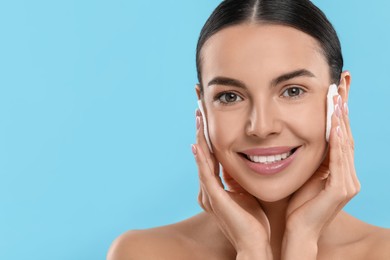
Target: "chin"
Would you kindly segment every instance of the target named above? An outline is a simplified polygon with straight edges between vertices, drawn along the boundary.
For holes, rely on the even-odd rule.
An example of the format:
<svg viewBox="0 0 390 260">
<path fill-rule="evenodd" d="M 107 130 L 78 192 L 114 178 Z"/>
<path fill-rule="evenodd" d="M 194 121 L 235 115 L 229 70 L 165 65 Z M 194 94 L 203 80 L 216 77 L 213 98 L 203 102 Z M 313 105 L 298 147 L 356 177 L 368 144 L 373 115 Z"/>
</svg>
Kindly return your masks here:
<svg viewBox="0 0 390 260">
<path fill-rule="evenodd" d="M 287 199 L 291 198 L 289 197 L 295 192 L 289 193 L 281 193 L 279 190 L 279 193 L 274 192 L 274 194 L 254 194 L 250 193 L 260 201 L 263 202 L 272 203 L 280 201 Z"/>
</svg>

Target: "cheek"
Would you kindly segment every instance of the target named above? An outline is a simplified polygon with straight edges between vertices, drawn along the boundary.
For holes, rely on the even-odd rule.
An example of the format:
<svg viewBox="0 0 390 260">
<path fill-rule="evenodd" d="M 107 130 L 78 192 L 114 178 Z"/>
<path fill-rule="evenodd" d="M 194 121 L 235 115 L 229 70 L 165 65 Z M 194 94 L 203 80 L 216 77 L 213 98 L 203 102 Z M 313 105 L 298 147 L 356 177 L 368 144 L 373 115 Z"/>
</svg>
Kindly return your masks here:
<svg viewBox="0 0 390 260">
<path fill-rule="evenodd" d="M 294 130 L 295 134 L 311 142 L 320 142 L 325 140 L 326 124 L 326 113 L 325 109 L 326 103 L 319 100 L 317 102 L 313 102 L 304 105 L 286 110 L 284 114 L 289 115 L 285 119 Z"/>
<path fill-rule="evenodd" d="M 291 112 L 295 112 L 295 116 L 292 121 L 291 117 L 289 123 L 293 132 L 292 134 L 302 140 L 305 146 L 305 151 L 312 160 L 301 160 L 298 168 L 306 169 L 306 174 L 302 175 L 303 179 L 299 180 L 301 181 L 311 176 L 312 173 L 319 167 L 325 156 L 327 144 L 325 136 L 326 128 L 326 104 L 319 99 L 299 108 L 294 109 L 296 110 L 291 109 Z"/>
<path fill-rule="evenodd" d="M 236 139 L 243 134 L 243 128 L 242 123 L 243 117 L 239 114 L 235 115 L 235 113 L 223 112 L 215 112 L 210 115 L 208 120 L 209 122 L 209 133 L 211 141 L 216 151 L 224 151 L 233 144 Z"/>
</svg>

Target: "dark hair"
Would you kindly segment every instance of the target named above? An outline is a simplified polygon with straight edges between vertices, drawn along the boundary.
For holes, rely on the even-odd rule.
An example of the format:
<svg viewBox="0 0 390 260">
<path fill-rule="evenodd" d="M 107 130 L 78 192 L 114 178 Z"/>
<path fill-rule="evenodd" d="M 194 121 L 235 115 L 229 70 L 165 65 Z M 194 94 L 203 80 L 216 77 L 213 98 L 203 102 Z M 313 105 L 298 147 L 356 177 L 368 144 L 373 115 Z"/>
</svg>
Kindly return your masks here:
<svg viewBox="0 0 390 260">
<path fill-rule="evenodd" d="M 203 88 L 201 78 L 201 62 L 202 64 L 201 50 L 206 41 L 213 35 L 219 31 L 227 27 L 244 23 L 275 24 L 290 26 L 308 34 L 316 39 L 320 44 L 323 54 L 327 61 L 330 69 L 330 75 L 332 82 L 338 84 L 342 70 L 343 64 L 343 60 L 340 42 L 336 32 L 332 25 L 321 10 L 308 0 L 225 0 L 216 8 L 206 22 L 202 29 L 198 40 L 196 52 L 196 62 L 197 74 L 202 94 Z"/>
</svg>

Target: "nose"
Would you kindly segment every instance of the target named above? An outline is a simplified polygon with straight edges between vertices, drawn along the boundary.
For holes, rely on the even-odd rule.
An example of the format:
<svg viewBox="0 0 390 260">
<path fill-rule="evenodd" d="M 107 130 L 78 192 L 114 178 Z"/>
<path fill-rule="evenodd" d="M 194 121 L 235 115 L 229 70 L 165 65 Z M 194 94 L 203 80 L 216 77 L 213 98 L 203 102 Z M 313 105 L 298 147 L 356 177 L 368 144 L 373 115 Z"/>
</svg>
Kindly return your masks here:
<svg viewBox="0 0 390 260">
<path fill-rule="evenodd" d="M 246 134 L 251 137 L 256 137 L 260 139 L 265 139 L 269 137 L 278 135 L 281 131 L 282 127 L 282 123 L 281 123 L 279 110 L 276 105 L 271 102 L 264 103 L 257 105 L 253 105 L 252 109 L 250 110 L 250 114 L 247 121 L 246 126 Z"/>
</svg>

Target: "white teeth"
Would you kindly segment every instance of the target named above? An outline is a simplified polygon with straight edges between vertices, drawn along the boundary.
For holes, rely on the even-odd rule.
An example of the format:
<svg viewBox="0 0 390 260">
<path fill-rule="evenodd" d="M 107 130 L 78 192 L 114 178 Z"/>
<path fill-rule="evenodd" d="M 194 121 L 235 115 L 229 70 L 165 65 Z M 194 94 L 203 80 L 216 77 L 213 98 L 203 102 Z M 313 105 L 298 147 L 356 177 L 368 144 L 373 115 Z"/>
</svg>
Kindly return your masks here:
<svg viewBox="0 0 390 260">
<path fill-rule="evenodd" d="M 291 155 L 291 151 L 289 151 L 289 152 L 281 154 L 268 156 L 252 156 L 250 155 L 248 156 L 251 161 L 258 163 L 272 163 L 276 161 L 279 161 L 285 159 Z"/>
</svg>

